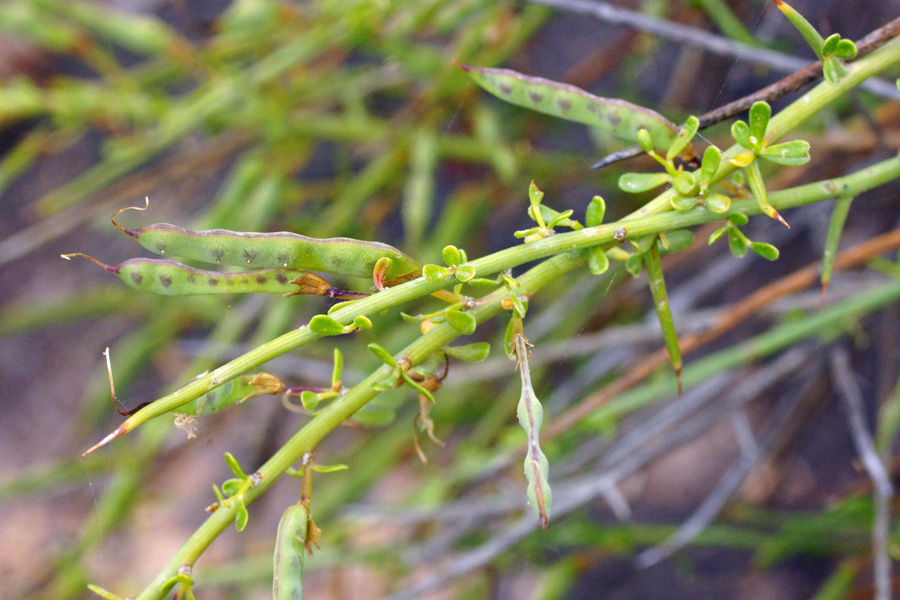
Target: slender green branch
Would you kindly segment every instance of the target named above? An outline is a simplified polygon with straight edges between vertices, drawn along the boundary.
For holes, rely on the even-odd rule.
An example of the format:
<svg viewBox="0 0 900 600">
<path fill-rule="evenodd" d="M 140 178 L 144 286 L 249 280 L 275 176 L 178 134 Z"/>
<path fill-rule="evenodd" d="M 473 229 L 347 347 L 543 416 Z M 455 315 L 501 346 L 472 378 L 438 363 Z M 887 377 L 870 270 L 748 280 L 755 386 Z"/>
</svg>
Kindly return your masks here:
<svg viewBox="0 0 900 600">
<path fill-rule="evenodd" d="M 479 276 L 500 272 L 528 262 L 597 245 L 612 245 L 622 237 L 639 237 L 721 220 L 735 211 L 750 215 L 759 214 L 759 208 L 754 198 L 733 202 L 729 214 L 715 214 L 700 208 L 684 212 L 671 212 L 618 222 L 561 234 L 504 250 L 471 262 Z M 320 337 L 305 326 L 281 336 L 202 376 L 177 391 L 154 402 L 130 417 L 111 434 L 102 440 L 95 448 L 133 429 L 150 419 L 173 410 L 237 376 L 249 371 L 274 358 L 313 341 Z M 856 196 L 867 190 L 900 177 L 900 160 L 892 158 L 844 177 L 809 184 L 770 194 L 770 203 L 781 210 L 846 195 Z M 372 315 L 451 285 L 453 278 L 434 283 L 421 278 L 355 302 L 332 313 L 333 318 L 347 326 L 359 315 Z"/>
<path fill-rule="evenodd" d="M 495 272 L 514 258 L 494 260 L 497 254 L 510 254 L 514 257 L 529 256 L 516 264 L 556 254 L 553 258 L 538 265 L 519 277 L 521 294 L 531 295 L 545 285 L 562 277 L 582 264 L 586 258 L 567 251 L 605 243 L 614 243 L 616 224 L 562 234 L 510 249 L 471 263 L 480 267 L 479 272 Z M 260 484 L 245 494 L 245 503 L 250 504 L 275 482 L 281 474 L 326 435 L 377 395 L 372 385 L 388 376 L 392 369 L 385 364 L 310 421 L 259 469 Z M 815 183 L 771 194 L 770 200 L 777 208 L 787 208 L 822 201 L 843 193 L 857 194 L 900 176 L 900 160 L 893 158 L 845 177 Z M 159 586 L 185 564 L 193 564 L 214 539 L 234 520 L 234 510 L 220 508 L 198 529 L 140 596 L 138 600 L 162 599 Z M 670 213 L 635 221 L 630 224 L 635 235 L 643 235 L 723 219 L 722 215 L 694 209 L 685 213 Z M 425 334 L 397 355 L 398 360 L 403 358 L 411 365 L 415 365 L 459 336 L 459 332 L 445 323 Z M 485 297 L 471 312 L 481 324 L 501 311 L 501 303 L 507 292 L 502 288 Z M 280 340 L 309 330 L 302 329 L 283 336 L 227 365 L 232 366 L 254 355 L 264 356 L 274 348 L 284 348 L 285 342 L 274 345 Z M 371 302 L 381 296 L 398 296 L 402 288 L 422 289 L 423 279 L 387 290 L 364 301 Z M 758 215 L 760 209 L 754 199 L 735 202 L 732 210 Z M 355 303 L 332 315 L 355 308 Z"/>
</svg>

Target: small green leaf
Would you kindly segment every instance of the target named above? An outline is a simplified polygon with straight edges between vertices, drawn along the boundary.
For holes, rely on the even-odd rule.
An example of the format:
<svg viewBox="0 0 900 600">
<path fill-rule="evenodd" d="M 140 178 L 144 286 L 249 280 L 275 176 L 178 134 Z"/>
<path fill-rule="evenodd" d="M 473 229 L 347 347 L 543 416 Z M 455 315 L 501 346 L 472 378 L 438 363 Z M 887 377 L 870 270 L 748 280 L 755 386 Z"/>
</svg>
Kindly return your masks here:
<svg viewBox="0 0 900 600">
<path fill-rule="evenodd" d="M 222 490 L 225 495 L 229 497 L 233 496 L 239 492 L 241 488 L 244 484 L 245 478 L 240 479 L 230 479 L 223 482 L 222 486 Z"/>
<path fill-rule="evenodd" d="M 729 228 L 728 233 L 729 248 L 734 256 L 738 258 L 741 258 L 746 255 L 748 246 L 747 239 L 735 228 Z"/>
<path fill-rule="evenodd" d="M 701 164 L 701 180 L 707 183 L 711 181 L 717 172 L 720 166 L 722 153 L 716 146 L 709 146 L 704 153 Z"/>
<path fill-rule="evenodd" d="M 408 385 L 414 389 L 418 393 L 433 403 L 436 401 L 430 390 L 427 389 L 417 382 L 405 371 L 400 371 L 401 376 Z"/>
<path fill-rule="evenodd" d="M 557 225 L 560 225 L 566 227 L 573 227 L 574 223 L 568 218 L 575 212 L 571 209 L 561 212 L 557 212 L 542 205 L 542 213 L 544 209 L 552 215 L 547 221 L 547 228 L 552 229 Z M 545 220 L 547 217 L 545 214 Z"/>
<path fill-rule="evenodd" d="M 728 217 L 730 221 L 736 225 L 740 226 L 744 226 L 749 222 L 749 218 L 745 214 L 738 212 L 734 212 L 736 213 L 731 213 Z"/>
<path fill-rule="evenodd" d="M 476 273 L 475 268 L 469 265 L 461 265 L 456 268 L 455 272 L 455 276 L 457 280 L 463 283 L 470 282 L 474 277 Z"/>
<path fill-rule="evenodd" d="M 332 336 L 344 334 L 344 326 L 339 322 L 333 318 L 326 315 L 316 315 L 310 320 L 309 327 L 315 333 L 322 336 Z"/>
<path fill-rule="evenodd" d="M 490 349 L 490 344 L 486 342 L 478 342 L 459 346 L 448 346 L 443 349 L 448 355 L 466 362 L 480 362 L 488 357 Z"/>
<path fill-rule="evenodd" d="M 458 248 L 452 245 L 448 245 L 443 249 L 442 254 L 443 259 L 445 263 L 449 266 L 455 266 L 461 263 L 461 256 L 460 252 Z"/>
<path fill-rule="evenodd" d="M 415 315 L 410 315 L 402 311 L 401 310 L 400 315 L 405 321 L 413 323 L 418 323 L 423 320 L 422 315 L 414 316 Z"/>
<path fill-rule="evenodd" d="M 847 75 L 848 72 L 846 68 L 836 57 L 832 56 L 823 60 L 823 75 L 828 82 L 837 85 L 843 77 Z"/>
<path fill-rule="evenodd" d="M 248 523 L 249 519 L 249 514 L 245 505 L 242 499 L 237 501 L 236 511 L 235 526 L 237 531 L 240 532 L 244 530 Z"/>
<path fill-rule="evenodd" d="M 778 259 L 779 255 L 779 251 L 775 246 L 761 242 L 750 242 L 750 248 L 757 254 L 767 260 L 773 261 Z"/>
<path fill-rule="evenodd" d="M 639 129 L 636 136 L 638 144 L 639 144 L 644 152 L 649 153 L 653 151 L 654 147 L 652 139 L 650 132 L 646 129 Z"/>
<path fill-rule="evenodd" d="M 822 55 L 826 57 L 830 56 L 834 53 L 841 38 L 840 34 L 836 33 L 825 39 L 822 48 Z"/>
<path fill-rule="evenodd" d="M 755 146 L 750 140 L 750 128 L 746 122 L 739 120 L 734 122 L 731 128 L 731 133 L 733 138 L 738 144 L 747 149 L 751 149 Z"/>
<path fill-rule="evenodd" d="M 532 181 L 529 187 L 529 198 L 531 205 L 535 207 L 539 206 L 545 194 L 537 188 L 536 184 Z"/>
<path fill-rule="evenodd" d="M 586 213 L 585 222 L 587 226 L 592 227 L 601 225 L 605 216 L 606 209 L 605 200 L 600 196 L 598 195 L 593 197 L 587 208 Z"/>
<path fill-rule="evenodd" d="M 468 313 L 457 310 L 448 310 L 445 314 L 447 322 L 455 329 L 461 333 L 468 335 L 475 331 L 477 324 L 475 317 Z"/>
<path fill-rule="evenodd" d="M 680 229 L 671 231 L 661 235 L 657 244 L 660 253 L 674 253 L 686 249 L 692 245 L 694 240 L 694 235 L 692 231 L 684 229 Z"/>
<path fill-rule="evenodd" d="M 746 167 L 753 163 L 756 157 L 755 153 L 751 150 L 748 150 L 728 159 L 728 162 L 733 165 L 740 168 Z M 743 177 L 743 174 L 740 176 Z"/>
<path fill-rule="evenodd" d="M 589 249 L 588 260 L 588 267 L 591 273 L 595 275 L 600 275 L 606 272 L 609 267 L 609 259 L 601 247 L 594 247 Z"/>
<path fill-rule="evenodd" d="M 511 292 L 509 296 L 514 308 L 515 312 L 520 318 L 524 317 L 527 311 L 527 303 L 523 302 L 519 296 Z"/>
<path fill-rule="evenodd" d="M 618 181 L 618 185 L 621 190 L 630 193 L 639 193 L 648 191 L 666 183 L 670 180 L 670 176 L 665 173 L 626 173 L 621 175 Z"/>
<path fill-rule="evenodd" d="M 708 245 L 712 245 L 714 243 L 725 234 L 726 234 L 731 227 L 728 225 L 724 225 L 726 226 L 721 227 L 711 234 L 708 239 Z"/>
<path fill-rule="evenodd" d="M 449 275 L 449 269 L 438 265 L 428 264 L 423 267 L 423 274 L 426 279 L 432 282 L 438 282 L 443 280 Z"/>
<path fill-rule="evenodd" d="M 317 393 L 307 390 L 300 393 L 300 399 L 302 404 L 305 409 L 311 412 L 315 411 L 318 405 L 319 401 L 319 396 Z"/>
<path fill-rule="evenodd" d="M 630 241 L 633 246 L 641 253 L 649 251 L 652 246 L 656 243 L 657 237 L 656 233 L 633 238 Z"/>
<path fill-rule="evenodd" d="M 856 57 L 858 51 L 854 42 L 848 39 L 841 39 L 833 53 L 835 57 L 846 60 L 852 59 Z"/>
<path fill-rule="evenodd" d="M 512 345 L 517 329 L 516 326 L 516 322 L 518 318 L 514 316 L 515 317 L 510 318 L 504 333 L 504 341 L 503 346 L 504 352 L 507 358 L 512 358 L 514 351 Z"/>
<path fill-rule="evenodd" d="M 698 187 L 697 181 L 695 181 L 694 175 L 690 172 L 679 171 L 672 179 L 672 185 L 679 194 L 683 196 L 692 196 L 696 194 Z"/>
<path fill-rule="evenodd" d="M 771 116 L 771 108 L 768 103 L 760 101 L 753 104 L 749 110 L 748 121 L 750 137 L 749 141 L 752 143 L 754 148 L 758 148 L 764 139 L 767 126 Z"/>
<path fill-rule="evenodd" d="M 237 460 L 231 453 L 227 452 L 224 455 L 225 460 L 227 465 L 233 474 L 237 477 L 242 479 L 246 479 L 247 475 L 244 473 Z"/>
<path fill-rule="evenodd" d="M 670 200 L 670 204 L 676 211 L 686 211 L 695 207 L 699 201 L 699 197 L 687 197 L 679 195 L 674 195 Z"/>
<path fill-rule="evenodd" d="M 706 207 L 712 212 L 717 213 L 723 213 L 729 211 L 731 204 L 731 198 L 722 194 L 713 193 L 706 198 L 705 203 Z"/>
<path fill-rule="evenodd" d="M 637 277 L 640 275 L 643 265 L 643 254 L 637 253 L 631 255 L 626 261 L 625 265 L 626 269 L 633 277 Z"/>
<path fill-rule="evenodd" d="M 363 330 L 372 328 L 372 321 L 363 315 L 359 315 L 354 318 L 353 328 L 359 330 Z"/>
<path fill-rule="evenodd" d="M 767 147 L 763 150 L 761 156 L 767 160 L 774 163 L 791 166 L 797 166 L 807 163 L 810 159 L 809 151 L 810 147 L 808 142 L 801 140 L 794 140 Z"/>
<path fill-rule="evenodd" d="M 697 117 L 692 115 L 687 119 L 685 123 L 681 128 L 667 151 L 666 156 L 669 161 L 680 155 L 692 140 L 699 130 L 699 121 Z"/>
<path fill-rule="evenodd" d="M 396 367 L 397 363 L 393 356 L 383 347 L 376 343 L 371 343 L 367 346 L 369 350 L 384 363 L 392 367 Z"/>
</svg>

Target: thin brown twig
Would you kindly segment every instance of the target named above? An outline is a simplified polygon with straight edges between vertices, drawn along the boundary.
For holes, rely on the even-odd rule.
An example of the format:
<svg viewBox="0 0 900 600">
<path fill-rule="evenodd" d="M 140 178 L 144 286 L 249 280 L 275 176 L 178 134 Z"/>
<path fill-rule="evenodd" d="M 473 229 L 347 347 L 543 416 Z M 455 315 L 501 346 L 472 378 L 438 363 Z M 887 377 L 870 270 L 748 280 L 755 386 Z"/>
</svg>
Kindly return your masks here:
<svg viewBox="0 0 900 600">
<path fill-rule="evenodd" d="M 716 108 L 698 117 L 700 123 L 699 128 L 704 129 L 748 110 L 755 102 L 762 101 L 771 102 L 822 78 L 823 74 L 823 66 L 821 61 L 816 61 L 753 93 Z M 869 33 L 856 43 L 858 59 L 880 47 L 900 33 L 900 17 Z M 594 170 L 642 154 L 641 146 L 633 145 L 611 154 L 592 166 Z"/>
<path fill-rule="evenodd" d="M 713 326 L 703 333 L 684 336 L 680 339 L 679 344 L 682 354 L 686 354 L 712 341 L 740 324 L 779 298 L 814 284 L 818 279 L 822 262 L 818 261 L 764 287 L 725 310 Z M 613 398 L 634 386 L 651 375 L 656 369 L 668 362 L 668 355 L 665 348 L 661 348 L 651 354 L 627 373 L 599 392 L 586 398 L 582 402 L 562 413 L 550 424 L 544 436 L 545 441 L 556 437 L 569 429 Z M 865 263 L 874 256 L 900 246 L 900 228 L 877 237 L 839 254 L 836 258 L 834 269 L 843 270 Z"/>
<path fill-rule="evenodd" d="M 712 110 L 699 117 L 700 129 L 705 128 L 748 110 L 756 101 L 765 101 L 770 102 L 798 89 L 821 78 L 823 71 L 822 61 L 816 61 L 768 86 L 746 96 Z M 857 59 L 873 51 L 900 33 L 900 18 L 897 18 L 872 32 L 857 42 Z"/>
</svg>

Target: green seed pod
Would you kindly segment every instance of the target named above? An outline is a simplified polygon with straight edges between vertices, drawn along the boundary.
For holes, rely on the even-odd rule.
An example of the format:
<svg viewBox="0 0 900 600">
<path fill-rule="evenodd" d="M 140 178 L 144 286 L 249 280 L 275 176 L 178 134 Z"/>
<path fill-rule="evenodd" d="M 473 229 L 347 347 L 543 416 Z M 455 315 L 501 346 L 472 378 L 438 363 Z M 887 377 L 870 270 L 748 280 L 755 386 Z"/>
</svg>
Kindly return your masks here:
<svg viewBox="0 0 900 600">
<path fill-rule="evenodd" d="M 418 276 L 419 266 L 415 261 L 397 249 L 383 243 L 354 240 L 350 238 L 331 238 L 319 239 L 288 232 L 262 233 L 247 233 L 218 229 L 194 231 L 168 224 L 153 224 L 136 230 L 123 227 L 117 224 L 114 217 L 127 209 L 145 210 L 135 207 L 118 210 L 112 217 L 113 224 L 123 232 L 133 237 L 146 249 L 157 254 L 172 256 L 218 264 L 250 267 L 282 269 L 303 269 L 370 278 L 379 259 L 390 258 L 392 263 L 384 277 L 387 281 L 414 273 Z"/>
<path fill-rule="evenodd" d="M 309 518 L 308 509 L 300 503 L 287 507 L 278 526 L 274 556 L 273 600 L 300 600 L 302 596 L 302 577 L 305 547 Z"/>
<path fill-rule="evenodd" d="M 195 269 L 173 261 L 141 258 L 127 260 L 117 265 L 106 265 L 87 255 L 79 253 L 60 255 L 67 260 L 74 256 L 84 257 L 117 276 L 129 286 L 140 291 L 168 296 L 214 294 L 249 293 L 275 293 L 287 296 L 302 294 L 320 295 L 338 298 L 357 298 L 365 294 L 347 292 L 330 287 L 329 283 L 319 276 L 309 272 L 283 269 L 266 269 L 240 273 L 225 273 Z"/>
<path fill-rule="evenodd" d="M 662 115 L 652 110 L 618 99 L 598 97 L 574 86 L 536 77 L 530 77 L 509 69 L 496 69 L 459 65 L 486 91 L 508 102 L 546 114 L 596 127 L 625 140 L 636 142 L 638 131 L 644 129 L 648 131 L 653 147 L 660 149 L 668 149 L 679 131 L 677 127 Z M 693 149 L 689 144 L 685 150 L 685 159 L 693 158 Z"/>
</svg>

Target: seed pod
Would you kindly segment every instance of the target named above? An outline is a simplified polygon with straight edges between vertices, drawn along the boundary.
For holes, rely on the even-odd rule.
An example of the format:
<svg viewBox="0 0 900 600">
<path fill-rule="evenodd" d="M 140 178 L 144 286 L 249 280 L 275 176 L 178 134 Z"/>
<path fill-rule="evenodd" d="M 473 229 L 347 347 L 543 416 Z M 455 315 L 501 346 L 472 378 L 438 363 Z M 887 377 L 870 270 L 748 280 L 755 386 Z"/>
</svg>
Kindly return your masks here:
<svg viewBox="0 0 900 600">
<path fill-rule="evenodd" d="M 115 266 L 106 265 L 87 255 L 79 253 L 60 255 L 67 260 L 74 256 L 84 257 L 117 276 L 129 286 L 140 291 L 169 296 L 211 294 L 248 293 L 278 293 L 286 296 L 306 294 L 352 299 L 366 295 L 332 288 L 328 282 L 319 276 L 309 272 L 283 269 L 267 269 L 238 273 L 225 273 L 195 269 L 170 260 L 149 259 L 141 258 L 127 260 Z"/>
<path fill-rule="evenodd" d="M 302 576 L 305 546 L 309 517 L 307 508 L 301 504 L 296 504 L 288 507 L 284 513 L 278 526 L 274 556 L 273 600 L 300 600 L 302 596 Z"/>
<path fill-rule="evenodd" d="M 668 149 L 680 130 L 662 115 L 652 110 L 619 99 L 599 97 L 574 86 L 536 77 L 529 77 L 512 70 L 474 67 L 466 65 L 460 65 L 482 88 L 505 101 L 546 114 L 596 127 L 627 141 L 637 141 L 638 132 L 643 129 L 647 131 L 654 147 L 658 149 Z M 693 150 L 688 143 L 684 153 L 686 159 L 693 157 Z"/>
<path fill-rule="evenodd" d="M 136 230 L 123 227 L 116 223 L 115 217 L 127 209 L 145 210 L 131 206 L 113 213 L 112 222 L 117 228 L 136 239 L 145 249 L 158 254 L 227 265 L 275 269 L 303 269 L 370 278 L 379 259 L 387 257 L 392 262 L 384 278 L 388 281 L 418 271 L 420 267 L 413 259 L 389 245 L 346 238 L 312 238 L 290 232 L 258 233 L 235 232 L 221 229 L 195 231 L 164 223 L 149 225 Z"/>
</svg>

